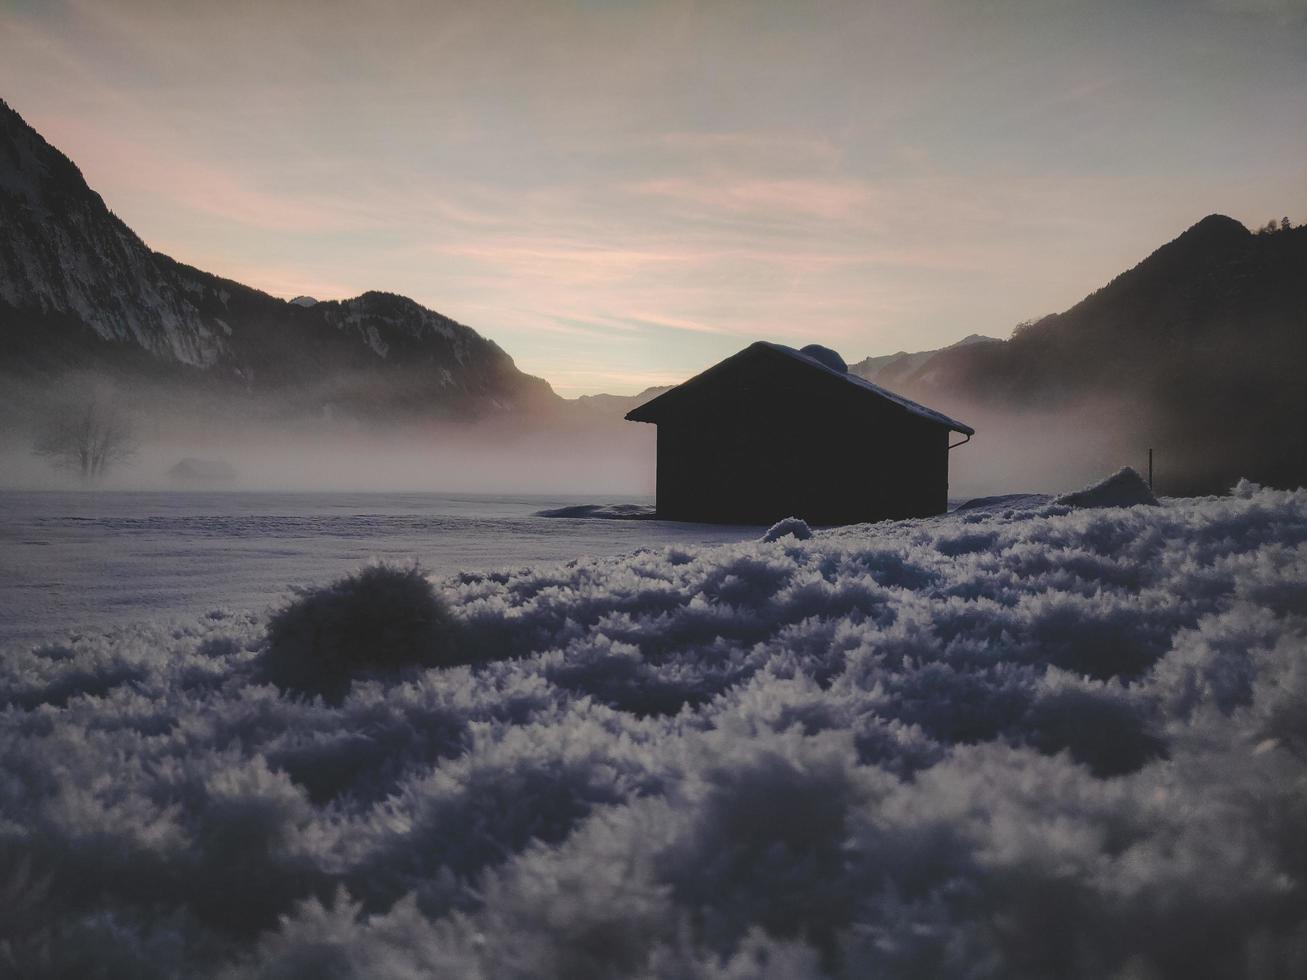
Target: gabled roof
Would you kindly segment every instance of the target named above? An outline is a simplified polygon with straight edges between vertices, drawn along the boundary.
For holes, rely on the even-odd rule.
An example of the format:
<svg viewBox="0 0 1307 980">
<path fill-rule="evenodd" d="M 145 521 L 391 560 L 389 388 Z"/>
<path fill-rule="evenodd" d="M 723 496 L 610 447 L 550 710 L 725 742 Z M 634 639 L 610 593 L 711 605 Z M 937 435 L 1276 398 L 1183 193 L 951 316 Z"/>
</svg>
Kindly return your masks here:
<svg viewBox="0 0 1307 980">
<path fill-rule="evenodd" d="M 784 345 L 760 341 L 627 413 L 625 417 L 629 421 L 657 422 L 660 415 L 678 401 L 684 392 L 710 383 L 723 367 L 746 355 L 755 355 L 763 350 L 780 354 L 811 370 L 821 372 L 831 378 L 832 382 L 851 385 L 866 392 L 869 397 L 879 398 L 923 419 L 969 436 L 976 434 L 973 428 L 936 411 L 890 391 L 838 367 L 842 362 L 837 355 L 822 348 L 805 348 L 803 352 Z"/>
</svg>

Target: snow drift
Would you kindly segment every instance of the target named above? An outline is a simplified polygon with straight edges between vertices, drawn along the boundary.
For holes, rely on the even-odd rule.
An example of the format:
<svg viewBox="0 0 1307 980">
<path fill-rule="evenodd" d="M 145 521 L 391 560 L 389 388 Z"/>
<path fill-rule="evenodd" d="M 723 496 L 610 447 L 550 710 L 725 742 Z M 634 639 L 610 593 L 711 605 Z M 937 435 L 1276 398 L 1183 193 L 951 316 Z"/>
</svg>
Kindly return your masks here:
<svg viewBox="0 0 1307 980">
<path fill-rule="evenodd" d="M 0 674 L 0 972 L 28 976 L 416 977 L 1304 976 L 1307 958 L 1307 495 L 1242 484 L 1234 495 L 1143 507 L 1079 509 L 1049 502 L 708 548 L 664 548 L 608 559 L 467 575 L 435 584 L 458 630 L 489 662 L 353 681 L 337 704 L 288 696 L 256 679 L 268 643 L 265 617 L 219 610 L 186 629 L 142 626 L 6 654 Z"/>
<path fill-rule="evenodd" d="M 806 540 L 812 537 L 812 532 L 806 521 L 795 517 L 787 517 L 771 525 L 761 538 L 763 542 L 773 542 L 787 536 L 792 536 L 797 540 Z"/>
<path fill-rule="evenodd" d="M 656 519 L 656 511 L 653 506 L 637 504 L 620 504 L 606 505 L 590 504 L 588 505 L 573 505 L 537 511 L 534 516 L 543 517 L 579 519 L 639 520 Z"/>
<path fill-rule="evenodd" d="M 1107 507 L 1126 507 L 1142 505 L 1154 506 L 1158 503 L 1147 482 L 1133 468 L 1126 466 L 1111 476 L 1080 490 L 1064 494 L 1056 498 L 1058 503 L 1080 508 Z"/>
</svg>

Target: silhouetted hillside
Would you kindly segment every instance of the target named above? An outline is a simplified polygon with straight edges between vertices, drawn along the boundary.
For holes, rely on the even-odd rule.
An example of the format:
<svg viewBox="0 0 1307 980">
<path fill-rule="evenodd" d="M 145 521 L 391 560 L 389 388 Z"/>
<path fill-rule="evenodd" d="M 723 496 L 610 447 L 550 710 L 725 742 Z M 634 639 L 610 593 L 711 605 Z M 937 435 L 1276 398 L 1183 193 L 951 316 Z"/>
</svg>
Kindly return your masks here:
<svg viewBox="0 0 1307 980">
<path fill-rule="evenodd" d="M 926 362 L 946 348 L 913 352 L 900 351 L 890 355 L 870 356 L 848 366 L 849 372 L 884 387 L 895 388 L 914 376 Z M 973 333 L 949 347 L 956 347 L 988 342 L 994 339 Z"/>
<path fill-rule="evenodd" d="M 0 372 L 14 383 L 40 387 L 64 375 L 91 373 L 137 384 L 144 381 L 171 391 L 247 402 L 269 413 L 293 416 L 331 413 L 362 420 L 473 418 L 526 412 L 562 403 L 544 381 L 521 373 L 503 350 L 471 329 L 401 296 L 371 291 L 350 300 L 317 303 L 289 302 L 191 267 L 152 250 L 106 207 L 75 166 L 0 100 Z"/>
<path fill-rule="evenodd" d="M 1212 214 L 1069 310 L 1018 329 L 1011 339 L 946 348 L 900 382 L 903 393 L 969 418 L 968 413 L 1073 413 L 1087 429 L 1097 424 L 1115 428 L 1120 444 L 1141 455 L 1149 446 L 1157 451 L 1161 492 L 1182 493 L 1222 490 L 1241 477 L 1281 486 L 1307 483 L 1307 441 L 1302 423 L 1307 411 L 1307 228 L 1254 235 L 1232 218 Z"/>
</svg>

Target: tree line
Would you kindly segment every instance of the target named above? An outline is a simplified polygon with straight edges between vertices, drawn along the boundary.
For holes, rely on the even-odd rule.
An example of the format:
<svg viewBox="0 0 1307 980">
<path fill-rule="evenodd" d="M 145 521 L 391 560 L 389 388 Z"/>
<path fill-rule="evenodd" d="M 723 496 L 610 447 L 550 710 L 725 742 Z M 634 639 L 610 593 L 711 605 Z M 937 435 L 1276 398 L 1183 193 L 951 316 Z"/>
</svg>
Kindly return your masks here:
<svg viewBox="0 0 1307 980">
<path fill-rule="evenodd" d="M 1271 218 L 1265 225 L 1258 228 L 1256 234 L 1272 234 L 1277 232 L 1290 230 L 1292 226 L 1290 219 L 1286 216 L 1277 221 Z"/>
</svg>

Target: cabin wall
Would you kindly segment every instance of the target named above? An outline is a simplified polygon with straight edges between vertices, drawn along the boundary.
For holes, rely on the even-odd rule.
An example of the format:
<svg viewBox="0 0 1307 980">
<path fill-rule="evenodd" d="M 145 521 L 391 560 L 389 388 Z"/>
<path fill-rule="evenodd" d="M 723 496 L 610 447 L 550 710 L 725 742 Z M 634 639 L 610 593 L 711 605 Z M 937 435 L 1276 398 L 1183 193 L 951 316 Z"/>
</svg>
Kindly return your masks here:
<svg viewBox="0 0 1307 980">
<path fill-rule="evenodd" d="M 754 345 L 691 381 L 632 413 L 632 417 L 658 425 L 657 512 L 663 518 L 724 523 L 769 523 L 792 514 L 816 524 L 838 524 L 934 515 L 947 510 L 949 430 L 941 425 L 766 345 Z"/>
<path fill-rule="evenodd" d="M 838 524 L 933 515 L 947 510 L 948 432 L 940 426 L 919 420 L 891 406 L 881 407 L 862 398 L 847 416 L 829 415 L 823 406 L 779 397 L 760 399 L 739 398 L 691 418 L 669 419 L 658 424 L 657 512 L 663 518 L 721 523 L 770 523 L 786 516 L 798 516 L 815 524 Z M 844 419 L 838 427 L 828 423 L 831 417 Z"/>
</svg>

